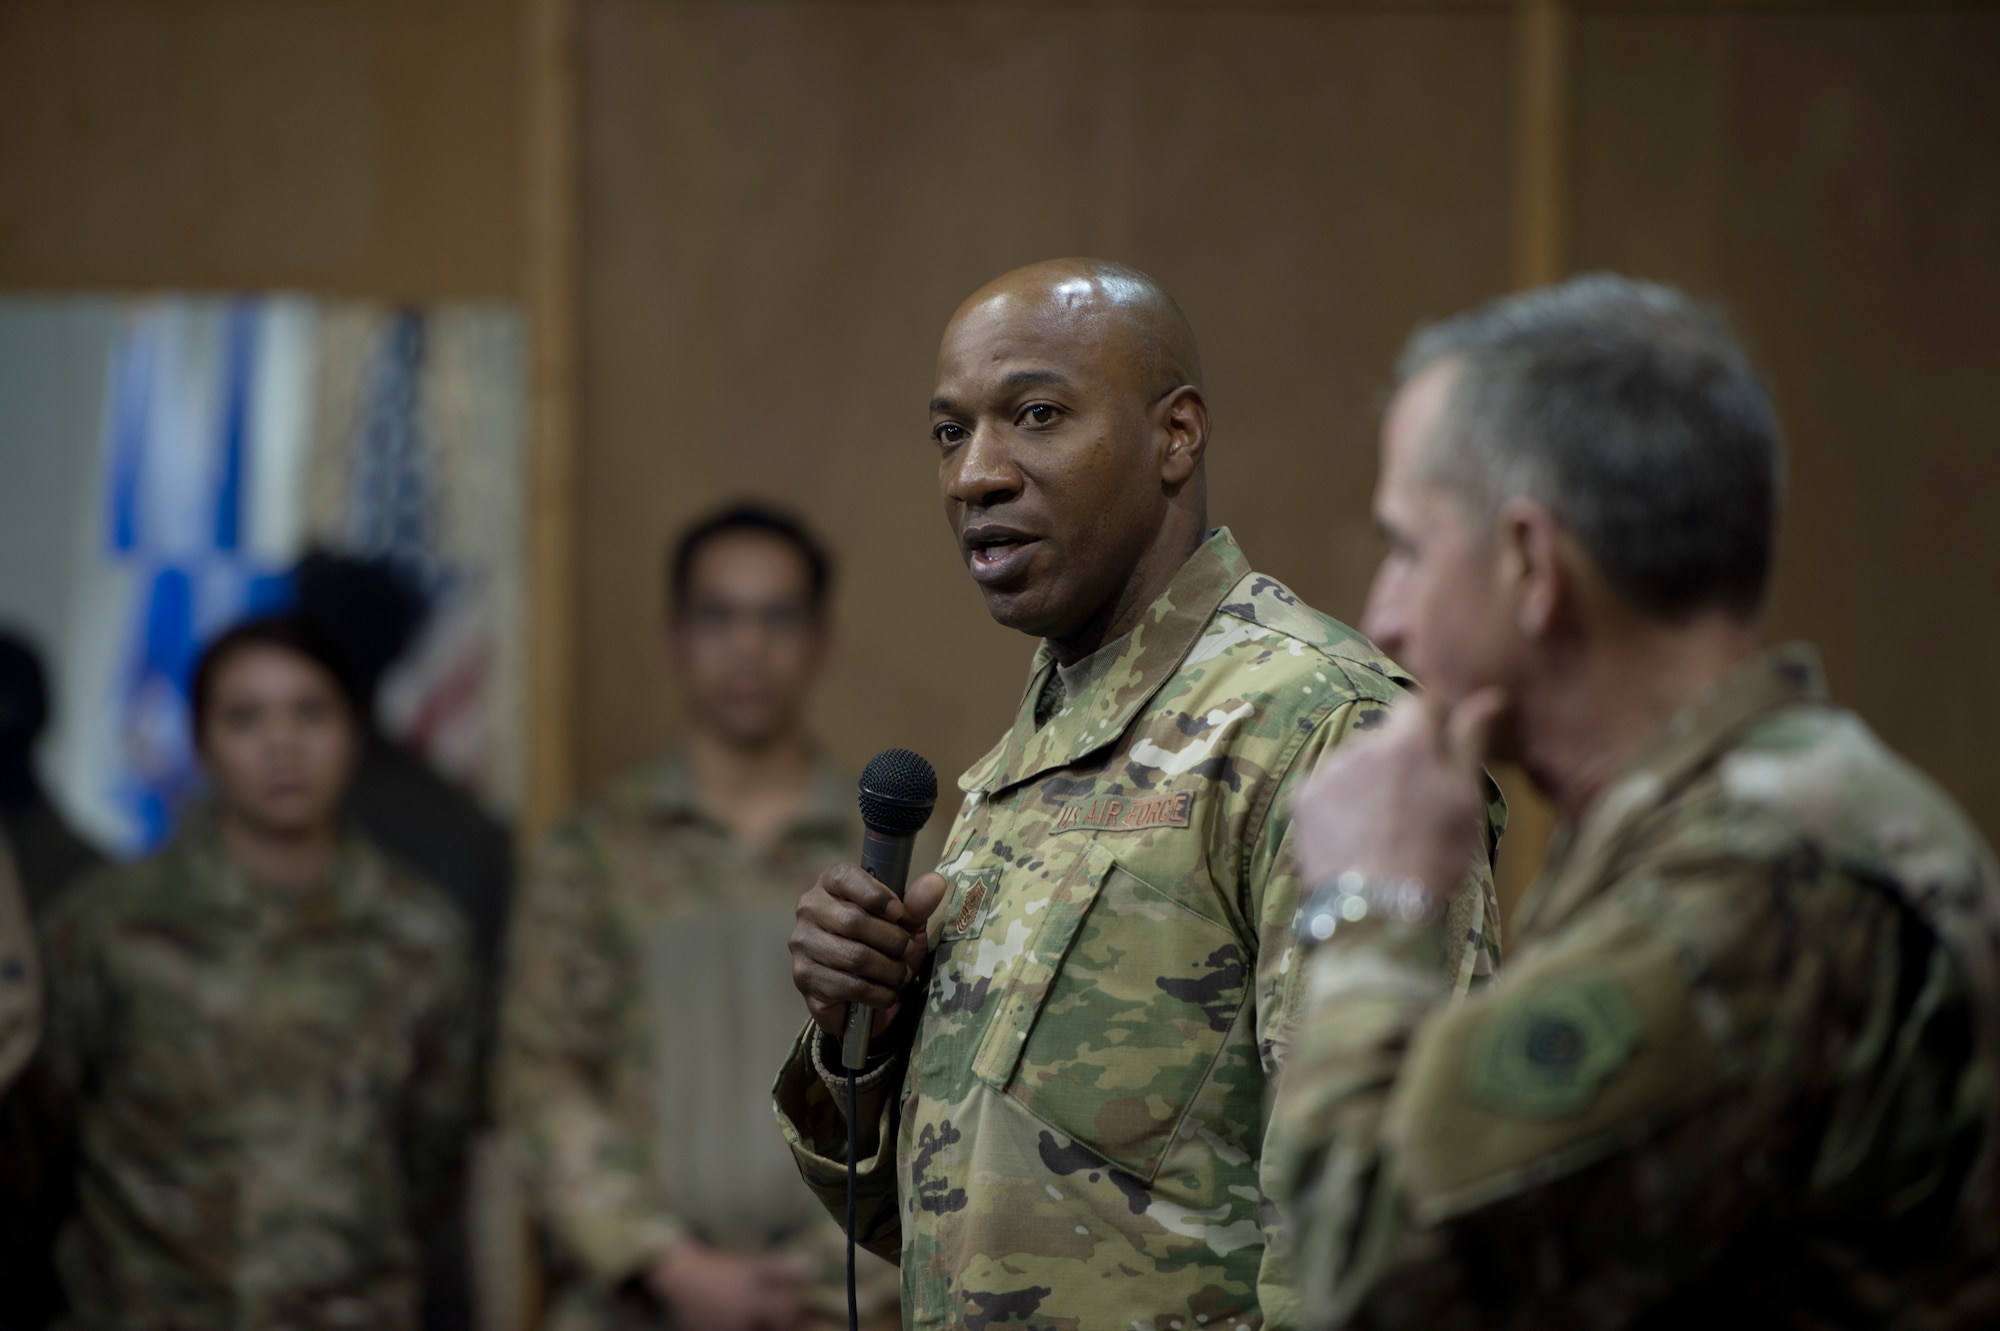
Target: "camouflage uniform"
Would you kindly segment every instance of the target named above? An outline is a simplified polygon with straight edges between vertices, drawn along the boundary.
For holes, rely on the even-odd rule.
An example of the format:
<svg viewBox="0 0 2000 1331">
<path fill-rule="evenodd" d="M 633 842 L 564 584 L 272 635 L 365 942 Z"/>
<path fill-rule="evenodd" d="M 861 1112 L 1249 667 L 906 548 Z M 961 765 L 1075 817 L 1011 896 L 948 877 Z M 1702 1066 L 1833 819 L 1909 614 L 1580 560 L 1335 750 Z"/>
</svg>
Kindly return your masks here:
<svg viewBox="0 0 2000 1331">
<path fill-rule="evenodd" d="M 25 899 L 6 842 L 0 839 L 0 1092 L 4 1092 L 28 1063 L 40 1039 L 43 1015 L 40 973 L 34 935 Z"/>
<path fill-rule="evenodd" d="M 798 899 L 826 865 L 853 856 L 862 838 L 851 779 L 822 766 L 809 805 L 767 851 L 750 851 L 701 808 L 685 756 L 674 755 L 622 781 L 554 832 L 518 898 L 499 1055 L 500 1116 L 557 1254 L 550 1322 L 560 1328 L 658 1327 L 662 1315 L 633 1280 L 662 1248 L 684 1236 L 739 1250 L 773 1250 L 807 1256 L 822 1273 L 811 1295 L 818 1326 L 846 1325 L 841 1237 L 808 1193 L 771 1125 L 766 1094 L 780 1041 L 796 1028 L 798 1005 L 785 944 Z M 864 1300 L 878 1325 L 896 1323 L 894 1271 L 870 1256 Z"/>
<path fill-rule="evenodd" d="M 1378 721 L 1401 690 L 1397 669 L 1355 633 L 1306 607 L 1275 580 L 1253 573 L 1225 529 L 1212 535 L 1129 636 L 1059 674 L 1044 644 L 1013 730 L 959 781 L 966 795 L 940 867 L 952 886 L 933 923 L 933 956 L 912 1049 L 866 1078 L 857 1235 L 874 1250 L 901 1256 L 907 1324 L 924 1327 L 1229 1328 L 1296 1324 L 1284 1233 L 1265 1197 L 1266 1086 L 1285 1057 L 1295 992 L 1291 929 L 1301 887 L 1287 807 L 1291 790 L 1334 743 Z M 776 1087 L 780 1117 L 807 1179 L 836 1214 L 844 1205 L 844 1119 L 810 1026 Z M 1491 965 L 1483 931 L 1494 916 L 1489 875 L 1461 896 L 1444 984 L 1454 988 Z M 1034 714 L 1053 676 L 1063 680 L 1064 703 L 1039 727 Z"/>
<path fill-rule="evenodd" d="M 1315 1321 L 1368 1327 L 1603 1328 L 1649 1325 L 1945 1327 L 1996 1324 L 1994 1131 L 2000 1106 L 2000 882 L 1989 850 L 1948 800 L 1825 695 L 1812 651 L 1789 647 L 1750 662 L 1665 728 L 1562 836 L 1522 913 L 1507 972 L 1477 996 L 1451 1005 L 1421 962 L 1423 946 L 1389 932 L 1339 934 L 1308 962 L 1308 1011 L 1277 1110 L 1288 1150 L 1279 1175 L 1299 1213 Z"/>
<path fill-rule="evenodd" d="M 415 1228 L 449 1176 L 473 1099 L 469 1038 L 474 998 L 467 939 L 459 914 L 439 893 L 392 866 L 358 836 L 345 841 L 329 882 L 300 894 L 251 884 L 225 858 L 214 830 L 199 826 L 152 860 L 85 879 L 60 897 L 45 928 L 52 1079 L 72 1108 L 81 1142 L 80 1210 L 62 1236 L 59 1256 L 73 1327 L 125 1331 L 207 1328 L 415 1328 L 419 1301 Z"/>
</svg>

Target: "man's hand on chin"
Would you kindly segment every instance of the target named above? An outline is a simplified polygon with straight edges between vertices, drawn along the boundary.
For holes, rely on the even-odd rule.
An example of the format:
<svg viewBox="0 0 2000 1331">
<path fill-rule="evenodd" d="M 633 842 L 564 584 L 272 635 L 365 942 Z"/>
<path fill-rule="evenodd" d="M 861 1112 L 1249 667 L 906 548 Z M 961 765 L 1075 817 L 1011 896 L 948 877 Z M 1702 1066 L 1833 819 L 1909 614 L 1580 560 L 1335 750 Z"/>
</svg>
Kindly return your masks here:
<svg viewBox="0 0 2000 1331">
<path fill-rule="evenodd" d="M 1351 870 L 1374 882 L 1416 882 L 1441 902 L 1456 892 L 1481 841 L 1485 799 L 1481 773 L 1492 728 L 1508 703 L 1503 691 L 1490 687 L 1472 693 L 1447 710 L 1422 692 L 1398 702 L 1381 728 L 1354 736 L 1337 746 L 1303 787 L 1294 804 L 1294 818 L 1306 880 L 1315 884 Z"/>
</svg>

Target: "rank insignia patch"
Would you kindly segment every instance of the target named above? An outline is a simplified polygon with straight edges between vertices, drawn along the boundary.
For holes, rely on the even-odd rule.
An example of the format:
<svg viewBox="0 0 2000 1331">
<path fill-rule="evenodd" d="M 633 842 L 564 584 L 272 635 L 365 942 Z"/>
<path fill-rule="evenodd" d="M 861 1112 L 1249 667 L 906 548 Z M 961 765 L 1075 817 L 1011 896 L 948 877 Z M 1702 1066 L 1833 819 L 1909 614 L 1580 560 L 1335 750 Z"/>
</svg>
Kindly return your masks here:
<svg viewBox="0 0 2000 1331">
<path fill-rule="evenodd" d="M 1589 1108 L 1600 1085 L 1626 1062 L 1642 1036 L 1640 1023 L 1629 1001 L 1614 984 L 1601 980 L 1580 980 L 1557 984 L 1536 992 L 1494 1014 L 1476 1037 L 1467 1072 L 1467 1091 L 1471 1098 L 1492 1111 L 1529 1119 L 1563 1118 Z"/>
<path fill-rule="evenodd" d="M 1077 799 L 1060 807 L 1052 828 L 1055 833 L 1084 830 L 1101 831 L 1135 831 L 1163 827 L 1179 828 L 1190 826 L 1194 794 L 1190 790 L 1176 793 L 1154 793 L 1125 798 L 1108 796 Z"/>
<path fill-rule="evenodd" d="M 965 939 L 977 937 L 997 892 L 999 872 L 995 870 L 972 875 L 960 880 L 946 914 L 943 937 L 947 939 Z"/>
</svg>

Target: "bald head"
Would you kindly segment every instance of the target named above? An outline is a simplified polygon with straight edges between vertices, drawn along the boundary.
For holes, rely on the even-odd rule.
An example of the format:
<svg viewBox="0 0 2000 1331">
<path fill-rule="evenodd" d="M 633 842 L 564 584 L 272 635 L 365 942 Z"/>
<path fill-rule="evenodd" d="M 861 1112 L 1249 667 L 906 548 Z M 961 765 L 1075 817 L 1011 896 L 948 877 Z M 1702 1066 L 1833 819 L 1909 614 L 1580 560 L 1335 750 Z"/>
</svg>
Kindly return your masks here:
<svg viewBox="0 0 2000 1331">
<path fill-rule="evenodd" d="M 1128 630 L 1207 535 L 1204 460 L 1210 425 L 1193 335 L 1179 307 L 1149 276 L 1123 265 L 1090 259 L 1060 259 L 1009 272 L 978 290 L 954 313 L 941 342 L 931 420 L 947 514 L 996 620 L 1049 639 L 1060 662 L 1074 660 Z"/>
<path fill-rule="evenodd" d="M 1029 320 L 1052 327 L 1063 326 L 1082 340 L 1095 344 L 1130 371 L 1135 386 L 1150 400 L 1183 385 L 1203 387 L 1199 355 L 1193 332 L 1181 308 L 1157 281 L 1142 271 L 1120 263 L 1092 258 L 1062 258 L 1035 263 L 1003 274 L 969 296 L 954 315 L 946 337 L 963 322 Z"/>
</svg>

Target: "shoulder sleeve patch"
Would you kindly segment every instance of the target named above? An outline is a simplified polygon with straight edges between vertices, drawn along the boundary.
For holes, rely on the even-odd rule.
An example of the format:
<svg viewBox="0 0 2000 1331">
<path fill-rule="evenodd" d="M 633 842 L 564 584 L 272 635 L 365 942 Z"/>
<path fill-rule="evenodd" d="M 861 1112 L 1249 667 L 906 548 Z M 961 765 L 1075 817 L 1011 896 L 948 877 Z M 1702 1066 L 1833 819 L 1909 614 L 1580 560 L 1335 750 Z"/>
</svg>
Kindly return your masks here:
<svg viewBox="0 0 2000 1331">
<path fill-rule="evenodd" d="M 1641 1027 L 1630 1003 L 1614 985 L 1602 980 L 1576 980 L 1549 987 L 1497 1016 L 1478 1033 L 1467 1066 L 1466 1091 L 1473 1100 L 1495 1113 L 1534 1119 L 1570 1116 L 1588 1107 L 1602 1083 L 1627 1061 L 1640 1041 Z"/>
<path fill-rule="evenodd" d="M 1486 988 L 1433 1013 L 1416 1031 L 1383 1114 L 1382 1143 L 1397 1156 L 1412 1210 L 1427 1224 L 1572 1171 L 1643 1139 L 1709 1095 L 1731 1074 L 1731 1065 L 1683 967 L 1684 939 L 1649 908 L 1619 902 L 1510 962 Z"/>
</svg>

